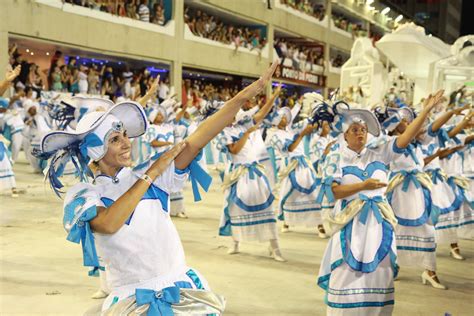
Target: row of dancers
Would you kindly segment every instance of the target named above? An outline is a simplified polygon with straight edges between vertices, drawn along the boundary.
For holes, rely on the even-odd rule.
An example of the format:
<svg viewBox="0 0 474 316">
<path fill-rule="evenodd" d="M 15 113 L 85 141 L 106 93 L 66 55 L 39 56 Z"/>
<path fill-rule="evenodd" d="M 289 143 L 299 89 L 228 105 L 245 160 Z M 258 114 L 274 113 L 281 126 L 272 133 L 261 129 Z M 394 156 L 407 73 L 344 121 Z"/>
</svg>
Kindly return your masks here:
<svg viewBox="0 0 474 316">
<path fill-rule="evenodd" d="M 64 175 L 78 176 L 82 181 L 68 189 L 65 199 L 64 221 L 69 240 L 82 243 L 85 264 L 104 275 L 103 291 L 109 294 L 102 307 L 103 311 L 117 313 L 140 301 L 144 289 L 164 294 L 176 290 L 180 295 L 169 307 L 176 310 L 181 303 L 189 303 L 198 290 L 204 295 L 200 306 L 208 313 L 222 313 L 226 304 L 223 297 L 212 292 L 202 274 L 186 265 L 180 239 L 169 216 L 187 217 L 183 201 L 183 190 L 186 179 L 190 179 L 195 201 L 200 200 L 200 188 L 209 189 L 208 163 L 222 163 L 221 178 L 224 191 L 224 202 L 218 235 L 232 237 L 229 254 L 239 254 L 241 242 L 252 241 L 269 242 L 269 256 L 280 262 L 286 262 L 278 243 L 277 219 L 283 221 L 282 233 L 299 226 L 313 227 L 321 238 L 329 238 L 316 283 L 325 290 L 329 314 L 358 314 L 370 315 L 391 314 L 394 303 L 394 282 L 400 267 L 414 265 L 422 269 L 421 280 L 439 289 L 447 289 L 436 275 L 436 245 L 448 243 L 453 259 L 462 260 L 458 238 L 473 238 L 473 214 L 472 111 L 467 104 L 447 111 L 443 90 L 428 96 L 417 113 L 405 105 L 377 108 L 373 111 L 352 108 L 343 101 L 326 100 L 316 93 L 306 93 L 303 103 L 290 108 L 273 105 L 279 93 L 278 87 L 261 107 L 248 107 L 249 101 L 271 80 L 275 63 L 258 80 L 227 102 L 203 102 L 199 111 L 189 109 L 170 98 L 158 105 L 148 103 L 156 91 L 156 82 L 140 102 L 122 102 L 118 104 L 96 98 L 52 99 L 45 106 L 25 109 L 27 125 L 33 130 L 29 146 L 24 148 L 32 165 L 45 172 L 54 190 L 60 195 Z M 21 109 L 9 107 L 2 118 L 10 130 L 16 129 L 5 116 L 17 116 Z M 13 174 L 6 164 L 2 158 L 1 174 Z M 49 130 L 41 130 L 42 121 L 46 122 Z"/>
</svg>

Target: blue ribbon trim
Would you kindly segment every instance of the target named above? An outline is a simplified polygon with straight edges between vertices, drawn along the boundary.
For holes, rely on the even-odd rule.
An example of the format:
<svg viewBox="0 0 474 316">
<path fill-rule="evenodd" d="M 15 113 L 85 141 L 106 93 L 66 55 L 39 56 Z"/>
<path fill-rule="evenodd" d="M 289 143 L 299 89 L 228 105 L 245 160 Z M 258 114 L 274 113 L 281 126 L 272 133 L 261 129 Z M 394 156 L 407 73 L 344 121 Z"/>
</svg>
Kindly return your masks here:
<svg viewBox="0 0 474 316">
<path fill-rule="evenodd" d="M 297 168 L 299 167 L 306 168 L 308 169 L 311 175 L 312 180 L 314 181 L 312 185 L 308 188 L 303 188 L 305 187 L 300 186 L 296 178 L 296 168 L 288 174 L 290 181 L 293 188 L 302 193 L 307 194 L 311 194 L 317 188 L 319 184 L 316 179 L 316 177 L 313 171 L 314 170 L 309 169 L 309 167 L 304 157 L 305 156 L 297 156 L 292 158 L 293 160 L 297 160 L 298 164 Z"/>
<path fill-rule="evenodd" d="M 344 167 L 342 168 L 343 176 L 348 175 L 353 175 L 357 177 L 363 181 L 368 179 L 371 178 L 375 171 L 380 170 L 384 172 L 388 171 L 387 165 L 382 162 L 378 161 L 373 161 L 366 166 L 365 169 L 361 169 L 355 166 L 350 166 Z"/>
<path fill-rule="evenodd" d="M 361 200 L 365 202 L 362 208 L 359 218 L 359 222 L 360 222 L 365 225 L 369 214 L 371 211 L 374 215 L 376 219 L 379 224 L 382 222 L 382 216 L 380 212 L 379 208 L 377 204 L 383 202 L 383 198 L 380 196 L 376 196 L 372 198 L 370 198 L 363 194 L 359 194 L 360 201 Z"/>
<path fill-rule="evenodd" d="M 328 300 L 327 304 L 329 307 L 336 308 L 340 308 L 344 309 L 351 308 L 375 307 L 381 307 L 389 305 L 394 305 L 394 300 L 390 300 L 388 301 L 384 301 L 380 302 L 376 301 L 371 302 L 367 301 L 362 302 L 350 303 L 337 303 L 329 302 Z"/>
<path fill-rule="evenodd" d="M 386 221 L 382 219 L 382 238 L 381 243 L 376 253 L 374 258 L 372 262 L 367 263 L 359 261 L 354 257 L 350 248 L 352 236 L 353 219 L 341 230 L 340 237 L 341 247 L 344 260 L 353 270 L 358 271 L 365 273 L 370 273 L 376 270 L 376 269 L 380 263 L 386 256 L 391 250 L 391 246 L 393 239 L 393 229 L 391 225 Z"/>
<path fill-rule="evenodd" d="M 136 289 L 135 293 L 137 306 L 141 306 L 146 304 L 150 304 L 149 308 L 147 312 L 147 316 L 173 316 L 174 314 L 171 305 L 179 303 L 180 299 L 180 290 L 177 286 L 165 288 L 158 292 L 153 290 L 147 289 Z"/>
<path fill-rule="evenodd" d="M 98 267 L 100 266 L 92 232 L 89 222 L 91 220 L 97 216 L 96 206 L 92 206 L 85 211 L 83 213 L 77 222 L 71 228 L 67 237 L 67 240 L 75 243 L 81 243 L 83 254 L 83 262 L 84 266 L 94 267 Z M 85 197 L 79 196 L 65 207 L 65 216 L 70 216 L 75 213 L 76 208 L 85 205 Z"/>
<path fill-rule="evenodd" d="M 201 160 L 203 153 L 202 149 L 193 160 L 188 167 L 189 173 L 190 173 L 190 177 L 194 199 L 195 203 L 202 200 L 199 190 L 199 185 L 207 193 L 212 182 L 212 177 L 199 165 L 199 161 Z"/>
<path fill-rule="evenodd" d="M 332 189 L 332 185 L 334 181 L 334 179 L 332 176 L 324 178 L 321 182 L 321 178 L 316 179 L 320 186 L 320 190 L 316 199 L 316 204 L 321 205 L 323 201 L 324 196 L 326 196 L 328 203 L 333 203 L 336 201 L 335 200 Z"/>
<path fill-rule="evenodd" d="M 411 181 L 415 181 L 419 184 L 417 188 L 421 188 L 423 193 L 425 206 L 425 210 L 419 218 L 415 219 L 408 219 L 402 218 L 395 214 L 399 224 L 403 226 L 412 226 L 410 227 L 420 226 L 426 223 L 430 217 L 434 223 L 437 221 L 436 215 L 437 211 L 433 211 L 433 207 L 431 199 L 431 195 L 429 190 L 421 185 L 415 176 L 414 178 L 409 178 L 408 183 Z M 387 194 L 387 199 L 390 205 L 391 203 L 392 205 L 393 191 Z M 406 192 L 403 188 L 404 188 L 407 181 L 405 177 L 402 189 L 405 193 Z M 392 173 L 391 178 L 396 174 L 398 173 Z M 400 171 L 403 173 L 404 171 Z"/>
<path fill-rule="evenodd" d="M 81 143 L 80 146 L 80 151 L 83 157 L 88 157 L 87 150 L 88 152 L 88 148 L 103 146 L 104 144 L 102 140 L 95 134 L 93 133 L 89 133 L 84 139 Z"/>
</svg>

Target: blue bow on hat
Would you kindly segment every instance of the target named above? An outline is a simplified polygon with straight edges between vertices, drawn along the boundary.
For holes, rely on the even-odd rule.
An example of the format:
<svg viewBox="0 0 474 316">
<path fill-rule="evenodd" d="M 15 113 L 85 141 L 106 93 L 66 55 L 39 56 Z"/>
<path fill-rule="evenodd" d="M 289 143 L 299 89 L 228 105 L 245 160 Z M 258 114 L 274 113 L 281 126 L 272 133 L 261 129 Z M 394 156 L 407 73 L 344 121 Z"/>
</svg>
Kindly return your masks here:
<svg viewBox="0 0 474 316">
<path fill-rule="evenodd" d="M 104 143 L 102 141 L 96 134 L 92 133 L 88 135 L 87 135 L 81 143 L 80 146 L 80 151 L 83 157 L 88 157 L 87 150 L 89 148 L 94 147 L 103 146 Z"/>
</svg>

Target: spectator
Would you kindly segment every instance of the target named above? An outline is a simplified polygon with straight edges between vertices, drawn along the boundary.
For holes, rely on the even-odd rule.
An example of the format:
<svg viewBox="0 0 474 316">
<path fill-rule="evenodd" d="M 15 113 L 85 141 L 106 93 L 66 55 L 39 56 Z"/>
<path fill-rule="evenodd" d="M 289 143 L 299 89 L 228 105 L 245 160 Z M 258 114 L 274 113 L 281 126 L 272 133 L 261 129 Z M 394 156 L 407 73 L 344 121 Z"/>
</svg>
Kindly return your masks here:
<svg viewBox="0 0 474 316">
<path fill-rule="evenodd" d="M 80 65 L 78 75 L 78 87 L 79 93 L 86 94 L 88 91 L 88 82 L 87 67 L 83 66 L 85 65 Z"/>
<path fill-rule="evenodd" d="M 164 11 L 162 6 L 159 3 L 155 3 L 153 12 L 154 12 L 153 16 L 152 23 L 157 24 L 163 26 L 165 23 Z"/>
<path fill-rule="evenodd" d="M 126 98 L 130 98 L 132 94 L 131 87 L 132 87 L 131 83 L 133 78 L 133 72 L 131 72 L 128 65 L 126 65 L 125 68 L 124 72 L 122 73 L 122 77 L 124 81 L 124 87 L 123 91 L 124 95 Z"/>
<path fill-rule="evenodd" d="M 133 19 L 137 19 L 138 17 L 136 11 L 137 13 L 137 8 L 135 2 L 135 0 L 127 0 L 125 4 L 125 6 L 126 16 Z"/>
<path fill-rule="evenodd" d="M 147 4 L 147 0 L 141 0 L 138 9 L 139 20 L 143 22 L 150 22 L 150 9 L 149 9 Z"/>
<path fill-rule="evenodd" d="M 160 103 L 164 101 L 164 100 L 168 98 L 170 90 L 169 87 L 169 81 L 167 77 L 166 79 L 161 81 L 160 84 L 158 97 Z"/>
<path fill-rule="evenodd" d="M 51 86 L 53 91 L 62 91 L 63 89 L 62 79 L 62 75 L 60 67 L 56 64 L 55 63 L 53 70 L 53 71 L 51 74 L 51 80 L 52 84 Z M 64 64 L 63 67 L 65 67 Z"/>
<path fill-rule="evenodd" d="M 69 78 L 69 92 L 73 93 L 74 94 L 79 92 L 79 70 L 76 68 L 72 68 L 70 77 Z"/>
<path fill-rule="evenodd" d="M 99 94 L 98 88 L 99 80 L 98 69 L 97 65 L 93 64 L 89 71 L 88 76 L 88 94 L 96 95 Z"/>
</svg>

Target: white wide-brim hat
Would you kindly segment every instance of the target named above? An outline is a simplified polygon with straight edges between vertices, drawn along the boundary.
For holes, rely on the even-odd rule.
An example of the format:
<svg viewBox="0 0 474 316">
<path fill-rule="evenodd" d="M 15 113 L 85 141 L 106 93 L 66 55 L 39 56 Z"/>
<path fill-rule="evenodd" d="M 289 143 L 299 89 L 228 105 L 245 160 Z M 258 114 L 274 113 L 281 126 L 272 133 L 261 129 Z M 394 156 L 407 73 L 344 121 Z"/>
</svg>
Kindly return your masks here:
<svg viewBox="0 0 474 316">
<path fill-rule="evenodd" d="M 343 120 L 343 132 L 345 132 L 349 126 L 354 123 L 358 123 L 357 117 L 365 123 L 367 127 L 368 132 L 374 136 L 379 136 L 381 131 L 380 125 L 375 115 L 371 111 L 363 109 L 348 109 L 338 108 L 338 114 L 342 116 Z"/>
<path fill-rule="evenodd" d="M 67 147 L 76 142 L 81 141 L 89 134 L 95 130 L 108 116 L 113 116 L 117 118 L 122 122 L 129 138 L 132 138 L 140 136 L 144 134 L 148 126 L 146 115 L 142 107 L 139 103 L 131 101 L 127 101 L 125 102 L 121 102 L 110 108 L 105 112 L 93 112 L 86 114 L 82 120 L 78 124 L 75 131 L 53 131 L 46 134 L 41 141 L 41 151 L 44 153 L 50 153 Z"/>
</svg>

